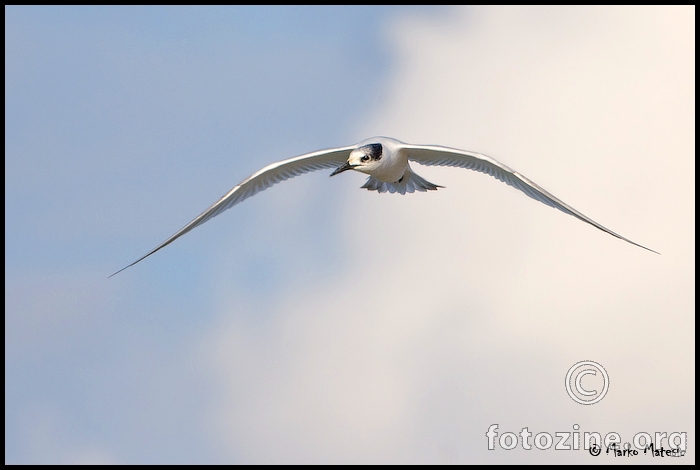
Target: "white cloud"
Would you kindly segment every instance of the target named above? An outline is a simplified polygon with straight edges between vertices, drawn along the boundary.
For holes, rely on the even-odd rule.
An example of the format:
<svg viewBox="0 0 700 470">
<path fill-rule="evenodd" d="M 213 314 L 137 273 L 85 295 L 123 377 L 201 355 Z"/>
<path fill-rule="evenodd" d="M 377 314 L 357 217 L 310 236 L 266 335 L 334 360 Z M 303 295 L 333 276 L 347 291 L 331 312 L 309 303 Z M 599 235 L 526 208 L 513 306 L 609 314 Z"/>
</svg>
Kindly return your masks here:
<svg viewBox="0 0 700 470">
<path fill-rule="evenodd" d="M 402 197 L 357 191 L 348 193 L 340 208 L 347 262 L 341 271 L 273 302 L 268 321 L 251 321 L 257 313 L 244 297 L 221 288 L 222 319 L 218 331 L 206 339 L 204 352 L 223 391 L 212 411 L 219 445 L 244 462 L 589 462 L 583 453 L 546 451 L 515 452 L 487 451 L 484 434 L 491 423 L 501 423 L 501 430 L 568 431 L 575 422 L 585 431 L 616 431 L 629 440 L 635 432 L 694 431 L 694 335 L 694 16 L 691 8 L 500 8 L 453 10 L 448 18 L 401 17 L 390 28 L 397 59 L 394 75 L 372 124 L 360 124 L 362 134 L 386 134 L 414 143 L 438 143 L 487 153 L 521 172 L 602 224 L 662 253 L 660 257 L 616 239 L 539 203 L 484 175 L 448 169 L 418 168 L 421 175 L 447 189 Z M 584 358 L 600 361 L 609 371 L 612 384 L 609 397 L 593 407 L 576 406 L 563 392 L 567 367 Z"/>
</svg>

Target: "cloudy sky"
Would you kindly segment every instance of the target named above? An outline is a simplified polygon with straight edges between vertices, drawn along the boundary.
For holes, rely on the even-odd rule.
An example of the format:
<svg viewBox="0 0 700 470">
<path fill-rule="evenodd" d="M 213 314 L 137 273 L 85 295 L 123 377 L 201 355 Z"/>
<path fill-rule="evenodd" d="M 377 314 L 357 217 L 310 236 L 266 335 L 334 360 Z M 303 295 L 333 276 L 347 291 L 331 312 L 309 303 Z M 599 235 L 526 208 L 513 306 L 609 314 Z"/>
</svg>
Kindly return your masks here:
<svg viewBox="0 0 700 470">
<path fill-rule="evenodd" d="M 695 8 L 392 8 L 356 7 L 174 8 L 5 8 L 5 463 L 589 463 L 595 458 L 582 451 L 487 448 L 486 430 L 498 423 L 498 433 L 541 432 L 618 432 L 625 443 L 637 433 L 687 433 L 687 455 L 671 463 L 695 462 L 695 24 Z M 402 196 L 359 190 L 366 177 L 348 171 L 330 180 L 324 170 L 277 185 L 205 224 L 143 262 L 108 280 L 107 276 L 152 249 L 247 176 L 268 163 L 318 149 L 351 144 L 374 135 L 387 135 L 407 142 L 445 145 L 485 153 L 512 167 L 605 226 L 662 254 L 649 253 L 548 207 L 481 173 L 414 166 L 419 174 L 446 189 Z M 596 405 L 578 405 L 565 393 L 566 370 L 581 360 L 599 361 L 611 378 L 608 395 Z M 595 462 L 622 462 L 602 454 Z M 640 455 L 637 462 L 660 462 Z"/>
</svg>

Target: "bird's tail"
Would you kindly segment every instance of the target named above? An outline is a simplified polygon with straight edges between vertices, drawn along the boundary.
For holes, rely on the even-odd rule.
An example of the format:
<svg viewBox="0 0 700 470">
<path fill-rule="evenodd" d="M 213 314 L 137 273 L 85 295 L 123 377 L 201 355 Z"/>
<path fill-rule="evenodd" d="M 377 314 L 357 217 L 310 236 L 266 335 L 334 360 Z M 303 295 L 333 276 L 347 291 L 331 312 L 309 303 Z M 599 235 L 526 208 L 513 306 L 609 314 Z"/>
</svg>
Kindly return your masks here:
<svg viewBox="0 0 700 470">
<path fill-rule="evenodd" d="M 400 194 L 411 193 L 415 191 L 425 192 L 429 190 L 436 190 L 443 187 L 429 182 L 415 173 L 408 167 L 403 176 L 399 181 L 392 183 L 383 182 L 371 176 L 370 176 L 362 187 L 371 191 L 377 191 L 381 193 L 387 192 Z"/>
</svg>

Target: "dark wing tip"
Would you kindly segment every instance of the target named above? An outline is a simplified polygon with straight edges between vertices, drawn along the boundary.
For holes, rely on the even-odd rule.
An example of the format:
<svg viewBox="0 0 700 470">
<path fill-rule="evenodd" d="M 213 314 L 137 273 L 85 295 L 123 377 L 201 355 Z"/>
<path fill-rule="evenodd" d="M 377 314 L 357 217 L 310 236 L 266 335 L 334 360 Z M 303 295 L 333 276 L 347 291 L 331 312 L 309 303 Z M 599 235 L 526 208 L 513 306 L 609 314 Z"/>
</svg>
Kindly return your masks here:
<svg viewBox="0 0 700 470">
<path fill-rule="evenodd" d="M 108 279 L 123 271 L 137 263 L 143 259 L 143 258 L 140 259 L 124 267 L 108 276 Z"/>
</svg>

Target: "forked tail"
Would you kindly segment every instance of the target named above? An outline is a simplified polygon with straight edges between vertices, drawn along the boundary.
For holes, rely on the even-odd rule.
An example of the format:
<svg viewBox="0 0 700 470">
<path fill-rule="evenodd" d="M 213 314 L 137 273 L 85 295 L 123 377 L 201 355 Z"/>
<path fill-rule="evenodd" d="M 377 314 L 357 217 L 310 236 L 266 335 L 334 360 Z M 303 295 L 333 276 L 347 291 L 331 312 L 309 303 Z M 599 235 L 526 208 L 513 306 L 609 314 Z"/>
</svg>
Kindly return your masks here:
<svg viewBox="0 0 700 470">
<path fill-rule="evenodd" d="M 436 190 L 443 187 L 429 182 L 412 171 L 409 166 L 406 170 L 403 176 L 399 181 L 392 183 L 383 182 L 371 176 L 370 176 L 362 187 L 371 191 L 377 191 L 381 193 L 387 192 L 400 194 L 411 193 L 415 191 L 425 192 L 431 190 Z"/>
</svg>

